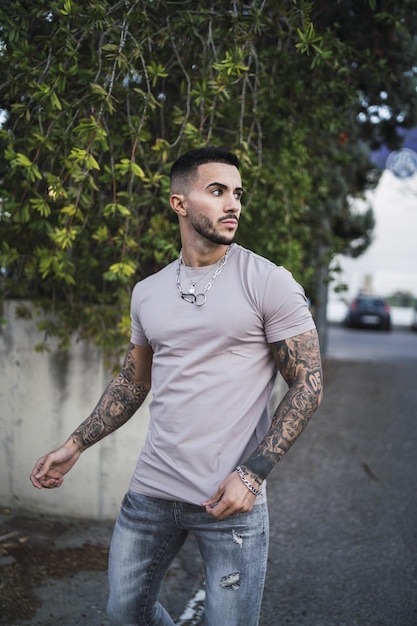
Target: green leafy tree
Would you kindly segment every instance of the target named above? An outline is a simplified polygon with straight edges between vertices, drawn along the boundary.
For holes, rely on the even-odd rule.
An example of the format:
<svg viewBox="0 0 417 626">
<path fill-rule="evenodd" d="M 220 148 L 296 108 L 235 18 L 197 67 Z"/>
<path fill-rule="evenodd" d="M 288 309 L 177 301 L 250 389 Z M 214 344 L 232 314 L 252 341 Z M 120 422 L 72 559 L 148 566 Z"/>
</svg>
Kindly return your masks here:
<svg viewBox="0 0 417 626">
<path fill-rule="evenodd" d="M 168 174 L 171 163 L 181 152 L 198 145 L 217 144 L 230 146 L 241 157 L 246 194 L 238 241 L 288 267 L 303 282 L 313 302 L 318 297 L 320 272 L 336 252 L 358 253 L 369 243 L 373 225 L 372 212 L 360 218 L 351 210 L 350 200 L 376 184 L 378 176 L 369 160 L 369 147 L 383 141 L 397 147 L 396 128 L 416 123 L 415 39 L 416 13 L 413 2 L 341 0 L 335 3 L 295 0 L 241 2 L 136 0 L 76 2 L 72 0 L 10 0 L 0 8 L 0 106 L 7 116 L 0 132 L 0 255 L 2 296 L 30 299 L 44 312 L 45 347 L 49 335 L 59 335 L 61 346 L 67 346 L 74 332 L 91 340 L 113 356 L 124 349 L 129 330 L 128 303 L 133 283 L 177 257 L 180 244 L 174 215 L 168 205 Z"/>
</svg>

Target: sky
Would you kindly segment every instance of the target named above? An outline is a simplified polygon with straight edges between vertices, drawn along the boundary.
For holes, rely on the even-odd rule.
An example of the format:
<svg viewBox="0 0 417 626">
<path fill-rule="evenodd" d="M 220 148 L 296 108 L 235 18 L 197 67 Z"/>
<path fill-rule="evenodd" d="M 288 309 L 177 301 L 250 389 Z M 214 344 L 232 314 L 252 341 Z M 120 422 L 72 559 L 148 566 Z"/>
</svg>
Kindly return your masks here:
<svg viewBox="0 0 417 626">
<path fill-rule="evenodd" d="M 362 288 L 378 295 L 389 296 L 398 291 L 408 292 L 417 297 L 417 173 L 406 179 L 397 178 L 390 170 L 385 168 L 377 188 L 367 196 L 374 212 L 376 223 L 372 243 L 365 253 L 356 259 L 340 256 L 336 258 L 343 269 L 339 280 L 347 284 L 349 291 L 341 296 L 348 301 L 352 300 Z M 329 288 L 329 306 L 338 302 L 342 297 Z"/>
</svg>

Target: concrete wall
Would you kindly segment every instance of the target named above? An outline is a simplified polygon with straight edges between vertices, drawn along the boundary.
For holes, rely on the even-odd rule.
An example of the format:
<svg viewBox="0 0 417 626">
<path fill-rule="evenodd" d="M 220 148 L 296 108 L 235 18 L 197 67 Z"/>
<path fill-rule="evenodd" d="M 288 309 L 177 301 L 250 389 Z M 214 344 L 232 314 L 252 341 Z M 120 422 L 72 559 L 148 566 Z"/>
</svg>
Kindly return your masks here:
<svg viewBox="0 0 417 626">
<path fill-rule="evenodd" d="M 104 370 L 99 350 L 83 343 L 77 343 L 67 352 L 61 352 L 51 343 L 50 353 L 37 353 L 34 348 L 42 339 L 34 321 L 18 319 L 15 314 L 16 302 L 7 301 L 3 313 L 6 323 L 0 325 L 0 506 L 36 512 L 85 518 L 114 519 L 118 512 L 121 500 L 127 488 L 140 450 L 143 444 L 148 424 L 148 404 L 143 407 L 120 429 L 83 453 L 78 462 L 66 476 L 60 489 L 38 490 L 31 485 L 29 476 L 37 459 L 60 445 L 91 412 L 111 377 Z M 272 404 L 276 405 L 287 388 L 280 377 L 273 393 Z"/>
<path fill-rule="evenodd" d="M 50 353 L 36 353 L 33 347 L 43 339 L 34 322 L 16 318 L 15 311 L 16 302 L 10 301 L 5 303 L 3 315 L 7 323 L 0 325 L 0 505 L 32 511 L 89 518 L 108 519 L 115 517 L 132 473 L 146 432 L 148 417 L 147 406 L 139 410 L 126 425 L 84 453 L 66 477 L 62 486 L 54 490 L 36 490 L 30 482 L 29 477 L 36 460 L 45 453 L 59 446 L 90 413 L 111 377 L 104 369 L 99 350 L 82 343 L 76 343 L 69 352 L 58 351 L 52 344 Z"/>
</svg>

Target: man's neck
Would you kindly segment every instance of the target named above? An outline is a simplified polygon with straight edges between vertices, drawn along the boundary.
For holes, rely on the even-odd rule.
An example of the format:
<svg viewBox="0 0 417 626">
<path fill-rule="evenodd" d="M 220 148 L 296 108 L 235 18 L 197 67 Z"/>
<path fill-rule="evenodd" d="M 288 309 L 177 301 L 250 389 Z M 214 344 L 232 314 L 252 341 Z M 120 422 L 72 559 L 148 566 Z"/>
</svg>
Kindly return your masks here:
<svg viewBox="0 0 417 626">
<path fill-rule="evenodd" d="M 183 246 L 182 251 L 182 257 L 184 265 L 191 267 L 201 267 L 215 264 L 220 259 L 224 256 L 229 246 L 227 245 L 215 244 L 211 244 L 211 246 L 203 249 L 191 246 Z"/>
</svg>

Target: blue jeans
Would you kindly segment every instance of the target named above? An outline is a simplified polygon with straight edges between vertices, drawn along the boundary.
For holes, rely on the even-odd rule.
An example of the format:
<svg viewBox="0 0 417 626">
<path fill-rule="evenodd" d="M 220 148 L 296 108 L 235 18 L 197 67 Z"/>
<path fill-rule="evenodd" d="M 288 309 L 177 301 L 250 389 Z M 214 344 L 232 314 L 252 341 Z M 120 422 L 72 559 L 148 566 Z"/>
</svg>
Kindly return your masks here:
<svg viewBox="0 0 417 626">
<path fill-rule="evenodd" d="M 194 533 L 203 561 L 206 583 L 205 626 L 258 626 L 266 571 L 269 535 L 267 504 L 256 505 L 250 513 L 237 514 L 220 521 L 206 513 L 203 507 L 180 502 L 148 497 L 129 491 L 124 498 L 114 531 L 110 549 L 109 568 L 110 595 L 108 605 L 108 616 L 117 624 L 128 626 L 174 626 L 174 622 L 158 600 L 165 573 L 184 543 L 189 531 Z"/>
</svg>

